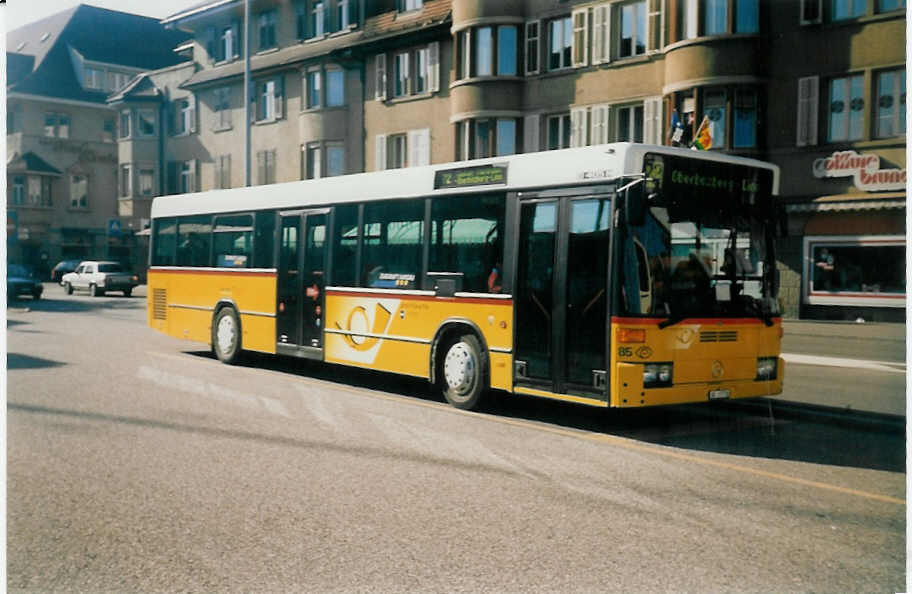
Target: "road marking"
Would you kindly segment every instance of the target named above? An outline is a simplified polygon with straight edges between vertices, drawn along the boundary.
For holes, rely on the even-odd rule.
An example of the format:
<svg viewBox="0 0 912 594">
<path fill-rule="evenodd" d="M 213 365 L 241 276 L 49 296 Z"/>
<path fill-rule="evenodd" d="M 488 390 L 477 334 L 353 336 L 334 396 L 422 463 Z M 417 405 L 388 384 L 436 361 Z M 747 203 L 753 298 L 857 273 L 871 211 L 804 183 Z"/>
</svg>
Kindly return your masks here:
<svg viewBox="0 0 912 594">
<path fill-rule="evenodd" d="M 891 373 L 906 374 L 906 364 L 899 362 L 874 361 L 812 355 L 786 353 L 782 353 L 782 356 L 787 362 L 797 364 L 849 368 L 866 369 Z"/>
<path fill-rule="evenodd" d="M 704 465 L 716 467 L 761 477 L 882 502 L 905 505 L 906 500 L 885 495 L 790 476 L 673 451 L 662 447 L 638 443 L 633 439 L 591 432 L 559 428 L 534 422 L 508 418 L 457 409 L 444 403 L 421 400 L 411 397 L 349 386 L 326 380 L 296 376 L 302 381 L 327 387 L 357 395 L 361 395 L 377 399 L 423 407 L 511 426 L 542 431 L 549 434 L 613 445 L 630 450 L 644 452 Z M 256 371 L 275 377 L 275 372 L 261 369 L 249 369 Z M 186 356 L 168 355 L 161 353 L 150 353 L 159 355 L 187 360 Z"/>
</svg>

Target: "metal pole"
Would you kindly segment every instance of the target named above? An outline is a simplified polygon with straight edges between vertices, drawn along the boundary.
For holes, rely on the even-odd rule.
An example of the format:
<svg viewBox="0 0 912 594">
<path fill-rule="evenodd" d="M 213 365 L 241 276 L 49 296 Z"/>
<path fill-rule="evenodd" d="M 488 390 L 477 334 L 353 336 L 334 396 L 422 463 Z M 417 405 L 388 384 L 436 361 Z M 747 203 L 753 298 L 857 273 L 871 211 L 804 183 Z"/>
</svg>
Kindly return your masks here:
<svg viewBox="0 0 912 594">
<path fill-rule="evenodd" d="M 245 143 L 244 154 L 245 178 L 245 187 L 249 187 L 251 183 L 251 112 L 250 61 L 250 51 L 249 47 L 250 39 L 250 34 L 249 25 L 250 15 L 249 0 L 244 0 L 244 57 L 245 61 L 243 86 L 244 84 L 243 99 L 245 103 L 244 116 Z"/>
</svg>

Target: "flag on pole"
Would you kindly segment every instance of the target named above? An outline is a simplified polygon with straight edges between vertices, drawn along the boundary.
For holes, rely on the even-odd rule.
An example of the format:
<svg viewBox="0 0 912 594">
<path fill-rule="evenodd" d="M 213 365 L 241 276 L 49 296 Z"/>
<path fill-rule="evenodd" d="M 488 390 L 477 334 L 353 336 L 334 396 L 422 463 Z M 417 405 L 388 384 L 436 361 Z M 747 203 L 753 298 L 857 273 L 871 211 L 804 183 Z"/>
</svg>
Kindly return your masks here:
<svg viewBox="0 0 912 594">
<path fill-rule="evenodd" d="M 712 146 L 712 137 L 710 129 L 710 124 L 708 116 L 705 115 L 695 135 L 695 138 L 693 144 L 693 148 L 700 150 L 709 150 Z"/>
</svg>

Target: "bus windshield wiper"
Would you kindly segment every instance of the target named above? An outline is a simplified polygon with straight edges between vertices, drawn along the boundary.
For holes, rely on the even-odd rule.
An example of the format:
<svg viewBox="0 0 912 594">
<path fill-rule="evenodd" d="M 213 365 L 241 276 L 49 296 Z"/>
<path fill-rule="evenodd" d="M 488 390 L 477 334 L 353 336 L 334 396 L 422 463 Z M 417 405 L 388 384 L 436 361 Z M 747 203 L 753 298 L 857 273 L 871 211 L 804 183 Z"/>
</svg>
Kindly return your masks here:
<svg viewBox="0 0 912 594">
<path fill-rule="evenodd" d="M 689 316 L 678 314 L 669 317 L 658 324 L 658 329 L 663 329 L 679 323 Z"/>
</svg>

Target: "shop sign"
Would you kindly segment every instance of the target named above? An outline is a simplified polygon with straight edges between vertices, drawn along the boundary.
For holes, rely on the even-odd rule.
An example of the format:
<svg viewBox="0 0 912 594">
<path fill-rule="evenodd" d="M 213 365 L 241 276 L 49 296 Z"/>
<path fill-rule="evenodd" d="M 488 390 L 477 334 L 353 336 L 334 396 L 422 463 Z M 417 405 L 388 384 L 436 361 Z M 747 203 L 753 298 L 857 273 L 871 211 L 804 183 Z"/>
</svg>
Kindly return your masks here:
<svg viewBox="0 0 912 594">
<path fill-rule="evenodd" d="M 900 191 L 906 188 L 907 169 L 880 169 L 880 158 L 877 154 L 867 153 L 858 154 L 854 151 L 838 151 L 827 157 L 816 159 L 813 165 L 813 173 L 816 178 L 854 177 L 854 186 L 861 190 L 871 192 L 878 191 Z"/>
</svg>

